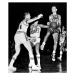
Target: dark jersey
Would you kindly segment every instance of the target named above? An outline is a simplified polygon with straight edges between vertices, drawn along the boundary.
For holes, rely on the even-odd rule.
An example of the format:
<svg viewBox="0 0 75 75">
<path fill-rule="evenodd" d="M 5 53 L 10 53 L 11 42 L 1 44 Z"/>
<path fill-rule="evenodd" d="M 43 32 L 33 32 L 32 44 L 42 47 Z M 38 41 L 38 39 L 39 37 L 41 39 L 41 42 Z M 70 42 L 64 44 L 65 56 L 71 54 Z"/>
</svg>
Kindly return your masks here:
<svg viewBox="0 0 75 75">
<path fill-rule="evenodd" d="M 58 29 L 59 25 L 60 26 L 58 21 L 59 21 L 60 16 L 56 14 L 57 15 L 52 15 L 54 14 L 50 15 L 50 20 L 49 18 L 50 22 L 50 23 L 48 31 L 53 32 L 59 32 Z"/>
</svg>

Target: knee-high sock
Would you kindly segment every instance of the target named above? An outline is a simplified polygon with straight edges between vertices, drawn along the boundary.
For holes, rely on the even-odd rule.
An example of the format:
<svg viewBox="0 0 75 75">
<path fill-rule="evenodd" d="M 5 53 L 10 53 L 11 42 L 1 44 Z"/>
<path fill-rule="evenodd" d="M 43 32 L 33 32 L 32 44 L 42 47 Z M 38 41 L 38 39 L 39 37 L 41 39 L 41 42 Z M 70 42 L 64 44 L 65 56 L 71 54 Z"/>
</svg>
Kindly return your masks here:
<svg viewBox="0 0 75 75">
<path fill-rule="evenodd" d="M 30 62 L 31 66 L 33 66 L 34 68 L 35 64 L 34 57 L 30 57 Z"/>
<path fill-rule="evenodd" d="M 11 66 L 12 67 L 16 59 L 14 56 L 13 56 L 10 62 L 9 66 Z"/>
<path fill-rule="evenodd" d="M 40 66 L 40 55 L 37 55 L 37 58 L 38 66 Z"/>
</svg>

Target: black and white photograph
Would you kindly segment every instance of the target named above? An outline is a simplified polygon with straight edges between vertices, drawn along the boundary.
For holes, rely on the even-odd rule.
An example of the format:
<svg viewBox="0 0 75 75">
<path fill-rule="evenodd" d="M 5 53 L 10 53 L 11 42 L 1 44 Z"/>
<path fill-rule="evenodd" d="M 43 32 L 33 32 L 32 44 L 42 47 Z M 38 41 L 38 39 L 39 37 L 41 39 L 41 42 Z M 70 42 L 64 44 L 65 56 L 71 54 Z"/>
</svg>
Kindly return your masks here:
<svg viewBox="0 0 75 75">
<path fill-rule="evenodd" d="M 67 73 L 67 2 L 8 2 L 8 73 Z"/>
</svg>

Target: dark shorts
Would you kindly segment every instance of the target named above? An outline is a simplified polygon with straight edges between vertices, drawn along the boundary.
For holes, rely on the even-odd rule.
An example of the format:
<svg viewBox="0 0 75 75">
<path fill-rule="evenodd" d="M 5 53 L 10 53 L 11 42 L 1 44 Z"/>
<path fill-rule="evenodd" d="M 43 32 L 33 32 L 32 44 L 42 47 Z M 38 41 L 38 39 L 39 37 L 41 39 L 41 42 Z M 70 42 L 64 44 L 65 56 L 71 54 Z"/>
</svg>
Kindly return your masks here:
<svg viewBox="0 0 75 75">
<path fill-rule="evenodd" d="M 58 29 L 48 28 L 47 32 L 54 33 L 59 33 L 59 30 Z"/>
<path fill-rule="evenodd" d="M 59 24 L 58 26 L 56 22 L 51 22 L 47 31 L 47 32 L 54 33 L 59 33 L 59 28 L 58 30 Z"/>
</svg>

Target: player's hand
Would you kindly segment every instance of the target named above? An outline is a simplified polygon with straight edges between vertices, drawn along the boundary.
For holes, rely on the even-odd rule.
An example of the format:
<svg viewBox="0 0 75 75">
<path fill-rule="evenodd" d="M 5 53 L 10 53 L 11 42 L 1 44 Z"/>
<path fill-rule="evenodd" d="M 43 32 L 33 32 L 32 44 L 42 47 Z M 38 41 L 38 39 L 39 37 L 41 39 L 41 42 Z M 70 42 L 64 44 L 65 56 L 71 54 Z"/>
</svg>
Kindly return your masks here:
<svg viewBox="0 0 75 75">
<path fill-rule="evenodd" d="M 43 44 L 40 46 L 41 50 L 45 49 L 44 48 L 44 45 Z"/>
<path fill-rule="evenodd" d="M 43 17 L 43 14 L 39 14 L 38 16 L 38 20 L 39 19 Z"/>
<path fill-rule="evenodd" d="M 51 24 L 49 23 L 51 22 L 47 22 L 47 25 Z"/>
<path fill-rule="evenodd" d="M 31 43 L 32 42 L 35 42 L 36 40 L 36 38 L 30 38 Z"/>
</svg>

